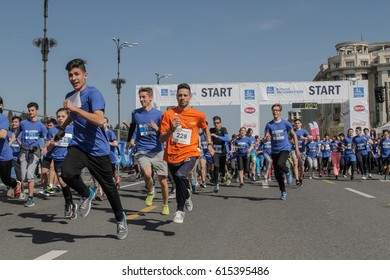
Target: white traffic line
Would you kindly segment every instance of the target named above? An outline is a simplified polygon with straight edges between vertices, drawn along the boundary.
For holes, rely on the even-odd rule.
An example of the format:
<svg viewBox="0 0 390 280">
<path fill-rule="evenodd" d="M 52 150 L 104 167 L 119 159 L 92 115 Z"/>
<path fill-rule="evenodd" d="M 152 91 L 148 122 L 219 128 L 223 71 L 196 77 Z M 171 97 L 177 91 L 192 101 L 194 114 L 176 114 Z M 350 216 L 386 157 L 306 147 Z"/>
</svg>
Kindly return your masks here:
<svg viewBox="0 0 390 280">
<path fill-rule="evenodd" d="M 124 188 L 134 186 L 141 184 L 144 184 L 144 181 L 140 181 L 138 182 L 137 182 L 125 185 L 121 185 L 120 189 L 121 188 Z"/>
<path fill-rule="evenodd" d="M 69 251 L 63 250 L 53 250 L 35 259 L 36 260 L 52 260 L 68 252 Z"/>
<path fill-rule="evenodd" d="M 344 189 L 355 193 L 365 197 L 368 198 L 375 198 L 375 197 L 365 193 L 349 188 L 346 188 Z"/>
</svg>

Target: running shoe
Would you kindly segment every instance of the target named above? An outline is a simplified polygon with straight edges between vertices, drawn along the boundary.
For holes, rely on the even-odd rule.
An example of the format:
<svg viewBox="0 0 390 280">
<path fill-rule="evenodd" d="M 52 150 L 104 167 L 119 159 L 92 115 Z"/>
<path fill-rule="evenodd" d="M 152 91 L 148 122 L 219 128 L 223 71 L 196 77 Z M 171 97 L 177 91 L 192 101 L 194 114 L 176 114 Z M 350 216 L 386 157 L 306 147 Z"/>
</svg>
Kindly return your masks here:
<svg viewBox="0 0 390 280">
<path fill-rule="evenodd" d="M 370 172 L 368 175 L 368 178 L 372 178 L 372 174 Z"/>
<path fill-rule="evenodd" d="M 155 196 L 155 193 L 153 192 L 150 193 L 149 192 L 146 198 L 145 203 L 146 206 L 150 206 L 153 205 L 153 200 Z"/>
<path fill-rule="evenodd" d="M 52 186 L 46 187 L 45 193 L 46 192 L 48 194 L 54 194 L 54 192 L 55 192 L 53 187 Z"/>
<path fill-rule="evenodd" d="M 67 218 L 73 220 L 77 219 L 78 215 L 77 212 L 78 208 L 77 204 L 73 203 L 69 205 L 65 205 L 65 218 Z"/>
<path fill-rule="evenodd" d="M 244 186 L 244 184 L 242 183 L 240 183 L 239 188 L 243 188 Z"/>
<path fill-rule="evenodd" d="M 222 177 L 221 180 L 221 184 L 225 184 L 226 182 L 226 181 L 225 177 Z"/>
<path fill-rule="evenodd" d="M 286 191 L 283 191 L 282 193 L 281 191 L 281 195 L 280 200 L 286 200 L 286 193 L 287 195 Z"/>
<path fill-rule="evenodd" d="M 363 175 L 362 178 L 364 180 L 366 180 L 366 176 Z"/>
<path fill-rule="evenodd" d="M 291 173 L 292 172 L 287 172 L 289 173 L 286 173 L 287 184 L 290 185 L 292 184 L 293 180 Z"/>
<path fill-rule="evenodd" d="M 189 195 L 190 196 L 186 199 L 185 204 L 186 209 L 190 212 L 193 210 L 193 203 L 191 197 L 191 193 L 192 192 L 188 191 Z"/>
<path fill-rule="evenodd" d="M 171 198 L 175 198 L 176 196 L 176 189 L 173 187 L 171 187 L 169 194 L 169 196 L 167 197 Z"/>
<path fill-rule="evenodd" d="M 24 207 L 31 207 L 35 206 L 35 202 L 33 197 L 29 197 L 24 205 L 26 206 Z"/>
<path fill-rule="evenodd" d="M 7 187 L 7 197 L 13 198 L 15 194 L 13 193 L 15 193 L 13 188 L 12 188 L 8 186 Z"/>
<path fill-rule="evenodd" d="M 296 186 L 300 186 L 300 180 L 298 179 L 296 179 Z"/>
<path fill-rule="evenodd" d="M 162 207 L 162 209 L 161 214 L 164 215 L 169 215 L 170 213 L 169 206 L 168 204 L 164 204 Z"/>
<path fill-rule="evenodd" d="M 81 198 L 80 202 L 81 202 L 79 211 L 81 216 L 82 217 L 86 217 L 89 213 L 91 209 L 91 204 L 93 200 L 95 197 L 95 191 L 90 187 L 89 186 L 90 193 L 89 197 L 87 197 Z"/>
<path fill-rule="evenodd" d="M 46 189 L 42 188 L 43 189 L 39 190 L 39 194 L 43 195 L 41 196 L 49 197 L 50 195 L 47 191 L 46 193 Z"/>
<path fill-rule="evenodd" d="M 27 195 L 23 192 L 19 195 L 19 200 L 25 201 L 27 199 Z"/>
<path fill-rule="evenodd" d="M 207 188 L 207 186 L 205 182 L 203 181 L 200 183 L 200 187 L 203 188 Z"/>
<path fill-rule="evenodd" d="M 19 181 L 17 181 L 17 185 L 15 189 L 14 190 L 14 198 L 19 198 L 19 197 L 21 193 L 21 188 L 20 190 L 21 184 L 21 182 Z"/>
<path fill-rule="evenodd" d="M 217 184 L 215 185 L 214 186 L 214 193 L 218 193 L 219 189 L 219 185 Z"/>
<path fill-rule="evenodd" d="M 253 181 L 256 181 L 256 177 L 254 173 L 250 175 L 252 176 L 251 177 Z"/>
<path fill-rule="evenodd" d="M 352 174 L 350 177 L 350 180 L 354 180 L 354 176 Z"/>
<path fill-rule="evenodd" d="M 123 217 L 121 221 L 117 222 L 117 239 L 121 240 L 125 239 L 128 234 L 128 230 L 127 219 L 126 215 L 123 211 Z"/>
<path fill-rule="evenodd" d="M 226 181 L 226 186 L 228 186 L 232 183 L 231 182 L 232 177 L 230 173 L 227 173 L 226 178 L 227 176 Z"/>
<path fill-rule="evenodd" d="M 300 186 L 303 186 L 303 179 L 299 179 Z"/>
<path fill-rule="evenodd" d="M 95 198 L 95 200 L 99 201 L 103 201 L 104 199 L 103 195 L 96 195 Z"/>
<path fill-rule="evenodd" d="M 55 188 L 55 192 L 59 193 L 62 192 L 62 189 L 60 185 L 57 185 Z"/>
<path fill-rule="evenodd" d="M 185 212 L 178 210 L 177 210 L 174 214 L 173 222 L 176 223 L 180 223 L 180 224 L 184 222 L 185 214 Z"/>
</svg>

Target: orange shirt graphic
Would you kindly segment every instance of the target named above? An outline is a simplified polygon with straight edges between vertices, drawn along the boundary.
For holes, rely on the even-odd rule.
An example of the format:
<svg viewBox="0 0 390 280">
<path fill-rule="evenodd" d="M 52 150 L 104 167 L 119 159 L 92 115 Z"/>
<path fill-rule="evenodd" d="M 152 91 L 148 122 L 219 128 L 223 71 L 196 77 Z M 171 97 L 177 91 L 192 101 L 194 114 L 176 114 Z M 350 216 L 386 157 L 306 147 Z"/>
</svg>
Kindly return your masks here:
<svg viewBox="0 0 390 280">
<path fill-rule="evenodd" d="M 159 129 L 161 133 L 166 132 L 170 129 L 176 113 L 181 120 L 182 128 L 186 129 L 191 131 L 191 137 L 189 145 L 174 142 L 171 134 L 166 143 L 166 147 L 164 150 L 164 160 L 169 163 L 178 163 L 182 162 L 190 157 L 194 156 L 199 157 L 201 152 L 198 150 L 199 142 L 199 135 L 198 130 L 199 128 L 203 129 L 207 128 L 206 117 L 204 113 L 200 111 L 190 108 L 186 110 L 181 110 L 176 107 L 169 110 L 164 113 L 162 117 Z"/>
</svg>

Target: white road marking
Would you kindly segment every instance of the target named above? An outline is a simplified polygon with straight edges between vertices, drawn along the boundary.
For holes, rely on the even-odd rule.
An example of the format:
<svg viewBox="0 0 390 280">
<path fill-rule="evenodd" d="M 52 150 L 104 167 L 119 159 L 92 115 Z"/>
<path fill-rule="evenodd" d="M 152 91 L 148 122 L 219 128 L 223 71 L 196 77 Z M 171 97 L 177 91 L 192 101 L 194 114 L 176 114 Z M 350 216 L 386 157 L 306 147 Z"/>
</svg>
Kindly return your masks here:
<svg viewBox="0 0 390 280">
<path fill-rule="evenodd" d="M 349 188 L 346 188 L 344 189 L 355 193 L 368 198 L 375 198 L 375 197 L 365 193 Z"/>
<path fill-rule="evenodd" d="M 141 184 L 145 184 L 144 183 L 143 181 L 138 181 L 140 182 L 137 182 L 125 185 L 121 185 L 120 189 L 121 188 L 124 188 L 133 186 Z"/>
<path fill-rule="evenodd" d="M 52 260 L 62 255 L 63 254 L 67 253 L 69 251 L 63 250 L 53 250 L 35 259 L 36 260 Z"/>
</svg>

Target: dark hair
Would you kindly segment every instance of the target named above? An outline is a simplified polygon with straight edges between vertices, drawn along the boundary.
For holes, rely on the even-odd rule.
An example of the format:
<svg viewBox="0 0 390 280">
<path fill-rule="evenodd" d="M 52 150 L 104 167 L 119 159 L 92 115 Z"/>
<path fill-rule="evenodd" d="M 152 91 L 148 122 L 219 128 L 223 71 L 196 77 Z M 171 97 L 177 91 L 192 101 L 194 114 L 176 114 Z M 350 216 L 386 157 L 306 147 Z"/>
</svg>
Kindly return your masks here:
<svg viewBox="0 0 390 280">
<path fill-rule="evenodd" d="M 107 117 L 104 117 L 104 118 L 106 121 L 108 125 L 109 121 Z"/>
<path fill-rule="evenodd" d="M 294 123 L 298 121 L 301 123 L 302 123 L 301 119 L 298 118 L 294 120 Z"/>
<path fill-rule="evenodd" d="M 389 130 L 385 129 L 382 131 L 382 134 L 386 132 L 389 133 Z"/>
<path fill-rule="evenodd" d="M 27 104 L 27 108 L 29 109 L 31 107 L 35 107 L 37 111 L 39 109 L 39 105 L 35 102 L 31 102 Z"/>
<path fill-rule="evenodd" d="M 368 128 L 364 128 L 363 131 L 365 132 L 370 130 Z"/>
<path fill-rule="evenodd" d="M 342 137 L 340 136 L 345 137 L 345 134 L 343 133 L 341 133 L 337 136 Z"/>
<path fill-rule="evenodd" d="M 56 112 L 56 116 L 59 112 L 64 111 L 68 114 L 66 115 L 69 115 L 69 113 L 67 109 L 63 108 L 59 108 Z"/>
<path fill-rule="evenodd" d="M 213 118 L 213 122 L 215 122 L 217 120 L 221 121 L 221 117 L 218 116 L 214 116 Z"/>
<path fill-rule="evenodd" d="M 12 120 L 18 119 L 20 123 L 22 121 L 21 117 L 17 116 L 13 116 L 11 120 L 14 121 Z"/>
<path fill-rule="evenodd" d="M 191 89 L 190 86 L 186 83 L 182 83 L 177 86 L 177 91 L 179 91 L 181 89 L 188 89 L 191 93 Z"/>
<path fill-rule="evenodd" d="M 53 123 L 55 126 L 57 123 L 56 119 L 52 118 L 51 118 L 49 119 L 48 119 L 46 123 L 49 124 L 49 123 Z"/>
<path fill-rule="evenodd" d="M 362 130 L 360 126 L 359 126 L 355 128 L 357 129 L 356 130 L 362 131 L 360 130 Z"/>
<path fill-rule="evenodd" d="M 86 61 L 80 58 L 76 58 L 78 59 L 74 59 L 68 62 L 65 68 L 68 72 L 72 70 L 74 68 L 79 68 L 84 72 L 86 72 L 86 67 L 84 66 L 88 63 Z"/>
<path fill-rule="evenodd" d="M 1 96 L 0 99 L 0 104 L 3 104 L 3 100 Z"/>
</svg>

